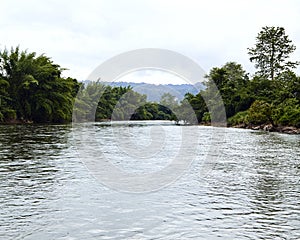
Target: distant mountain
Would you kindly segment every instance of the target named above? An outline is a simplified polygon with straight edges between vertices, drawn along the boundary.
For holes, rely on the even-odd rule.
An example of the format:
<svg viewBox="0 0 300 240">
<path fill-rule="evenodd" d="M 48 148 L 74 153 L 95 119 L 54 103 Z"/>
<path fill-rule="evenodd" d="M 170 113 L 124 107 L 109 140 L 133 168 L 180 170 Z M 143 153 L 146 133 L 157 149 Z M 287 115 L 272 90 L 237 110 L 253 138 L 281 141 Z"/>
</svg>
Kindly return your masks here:
<svg viewBox="0 0 300 240">
<path fill-rule="evenodd" d="M 159 102 L 161 98 L 161 96 L 165 93 L 169 93 L 176 97 L 179 101 L 181 101 L 186 93 L 190 93 L 194 95 L 198 93 L 200 89 L 201 90 L 206 88 L 203 84 L 204 83 L 199 82 L 194 85 L 190 84 L 180 84 L 176 85 L 172 84 L 162 84 L 158 85 L 145 83 L 123 82 L 111 82 L 106 84 L 113 86 L 121 86 L 123 87 L 130 86 L 132 87 L 134 91 L 138 92 L 138 93 L 147 95 L 147 99 L 148 101 Z"/>
</svg>

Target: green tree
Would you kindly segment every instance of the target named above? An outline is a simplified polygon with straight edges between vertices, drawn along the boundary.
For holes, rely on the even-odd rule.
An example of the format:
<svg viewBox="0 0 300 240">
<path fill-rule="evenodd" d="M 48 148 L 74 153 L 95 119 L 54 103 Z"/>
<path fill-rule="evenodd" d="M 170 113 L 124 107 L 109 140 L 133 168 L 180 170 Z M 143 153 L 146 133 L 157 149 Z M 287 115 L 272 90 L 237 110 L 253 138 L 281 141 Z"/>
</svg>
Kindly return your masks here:
<svg viewBox="0 0 300 240">
<path fill-rule="evenodd" d="M 274 81 L 271 81 L 266 78 L 258 76 L 254 76 L 253 79 L 250 80 L 247 86 L 247 91 L 252 102 L 254 102 L 256 100 L 262 100 L 267 102 L 271 102 L 275 100 L 277 97 L 277 95 L 274 86 Z"/>
<path fill-rule="evenodd" d="M 164 106 L 172 110 L 173 108 L 173 110 L 178 107 L 178 102 L 176 98 L 176 97 L 169 93 L 164 93 L 161 97 L 159 104 Z"/>
<path fill-rule="evenodd" d="M 300 77 L 297 77 L 295 73 L 291 71 L 286 71 L 277 76 L 279 77 L 277 77 L 274 81 L 273 86 L 273 91 L 277 93 L 276 94 L 275 104 L 279 104 L 286 100 L 287 99 L 292 98 L 296 98 L 299 102 L 300 100 Z"/>
<path fill-rule="evenodd" d="M 9 84 L 8 81 L 6 81 L 0 73 L 0 122 L 4 120 L 4 119 L 8 117 L 6 116 L 10 110 L 11 111 L 15 112 L 14 111 L 8 108 L 7 104 L 7 100 L 9 100 L 8 91 Z"/>
<path fill-rule="evenodd" d="M 177 109 L 176 112 L 177 122 L 182 121 L 183 121 L 184 124 L 188 124 L 193 125 L 199 122 L 198 121 L 196 114 L 196 113 L 191 104 L 190 105 L 190 100 L 193 95 L 191 94 L 186 94 L 185 98 L 182 100 L 180 105 Z"/>
<path fill-rule="evenodd" d="M 202 96 L 202 94 L 205 94 L 205 91 L 200 91 L 198 94 L 194 95 L 193 95 L 189 93 L 185 95 L 185 99 L 187 99 L 194 110 L 197 118 L 198 122 L 201 122 L 203 119 L 204 114 L 208 111 L 208 109 L 204 100 Z"/>
<path fill-rule="evenodd" d="M 209 101 L 214 101 L 215 97 L 214 95 L 218 94 L 215 90 L 215 85 L 218 89 L 220 95 L 221 94 L 225 108 L 227 117 L 233 116 L 236 112 L 245 110 L 249 108 L 252 102 L 247 87 L 249 83 L 249 78 L 244 70 L 241 65 L 234 62 L 229 62 L 220 68 L 214 67 L 206 77 L 208 81 L 205 83 L 207 87 L 205 91 L 202 94 L 208 98 L 206 99 L 212 99 Z M 211 103 L 211 106 L 216 109 L 220 107 L 219 104 L 221 103 Z"/>
<path fill-rule="evenodd" d="M 299 101 L 295 98 L 287 98 L 277 105 L 276 108 L 273 112 L 272 118 L 276 125 L 300 127 L 300 106 Z"/>
<path fill-rule="evenodd" d="M 146 95 L 142 95 L 134 91 L 130 88 L 124 88 L 127 90 L 126 93 L 118 95 L 116 99 L 116 104 L 114 107 L 112 117 L 113 120 L 130 120 L 138 108 L 146 103 Z M 120 113 L 122 113 L 123 117 L 124 118 L 120 118 L 119 112 Z M 121 87 L 117 87 L 119 88 L 114 88 L 117 89 L 125 89 Z M 119 114 L 114 114 L 117 112 Z"/>
<path fill-rule="evenodd" d="M 167 107 L 154 102 L 148 102 L 138 108 L 132 116 L 131 119 L 134 120 L 176 120 L 176 117 L 174 113 Z"/>
<path fill-rule="evenodd" d="M 248 120 L 250 124 L 258 125 L 260 124 L 271 123 L 273 126 L 272 113 L 272 105 L 262 100 L 256 100 L 251 106 L 248 111 Z"/>
<path fill-rule="evenodd" d="M 49 58 L 44 55 L 36 56 L 35 52 L 28 53 L 27 51 L 22 51 L 17 47 L 10 50 L 5 49 L 0 52 L 0 65 L 1 75 L 8 83 L 8 88 L 7 90 L 9 97 L 7 101 L 7 105 L 16 112 L 16 117 L 20 120 L 24 121 L 43 122 L 66 122 L 71 120 L 74 97 L 79 86 L 78 82 L 74 79 L 70 78 L 62 78 L 61 74 L 64 69 L 58 65 L 53 63 L 50 58 Z"/>
<path fill-rule="evenodd" d="M 96 99 L 93 98 L 92 102 L 97 104 L 96 114 L 96 120 L 112 119 L 115 120 L 129 120 L 134 113 L 135 115 L 135 110 L 146 103 L 146 95 L 142 95 L 132 90 L 131 86 L 125 87 L 114 87 L 101 85 L 105 88 L 101 90 L 101 95 L 97 89 L 98 94 Z M 97 85 L 93 87 L 90 83 L 86 89 L 95 87 L 100 84 L 95 83 L 91 83 Z M 90 120 L 94 120 L 95 116 L 91 116 Z M 140 114 L 144 113 L 140 109 Z M 89 102 L 88 105 L 92 105 Z"/>
<path fill-rule="evenodd" d="M 266 78 L 272 79 L 272 80 L 282 72 L 296 67 L 300 63 L 296 62 L 287 61 L 290 56 L 290 54 L 294 52 L 296 48 L 292 43 L 292 42 L 286 34 L 284 27 L 269 27 L 267 26 L 262 28 L 257 37 L 255 46 L 252 48 L 248 48 L 248 53 L 250 56 L 250 61 L 255 62 L 255 66 L 258 70 L 257 74 Z"/>
</svg>

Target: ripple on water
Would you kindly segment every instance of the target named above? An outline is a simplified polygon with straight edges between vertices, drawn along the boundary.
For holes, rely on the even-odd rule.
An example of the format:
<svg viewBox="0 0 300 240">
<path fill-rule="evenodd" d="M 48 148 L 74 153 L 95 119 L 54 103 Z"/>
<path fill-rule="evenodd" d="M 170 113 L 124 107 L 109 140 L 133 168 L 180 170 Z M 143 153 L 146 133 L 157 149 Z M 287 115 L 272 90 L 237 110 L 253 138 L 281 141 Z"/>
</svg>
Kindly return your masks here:
<svg viewBox="0 0 300 240">
<path fill-rule="evenodd" d="M 90 174 L 83 163 L 78 160 L 71 125 L 64 125 L 20 126 L 0 126 L 0 235 L 0 239 L 184 239 L 300 239 L 300 189 L 299 178 L 300 174 L 299 143 L 300 137 L 273 133 L 268 133 L 237 129 L 225 129 L 226 135 L 215 143 L 221 154 L 216 162 L 210 156 L 216 153 L 211 150 L 211 135 L 214 128 L 206 127 L 198 127 L 200 139 L 197 155 L 191 166 L 179 180 L 168 187 L 154 192 L 143 194 L 127 194 L 114 191 L 102 185 Z M 112 163 L 126 171 L 140 173 L 159 170 L 166 166 L 178 148 L 178 127 L 166 123 L 165 130 L 167 136 L 173 136 L 167 146 L 163 146 L 159 154 L 143 162 L 127 158 L 116 148 L 111 132 L 112 126 L 96 125 L 98 139 L 93 142 L 108 156 L 112 156 Z M 131 125 L 131 136 L 121 124 L 112 127 L 119 132 L 125 131 L 122 136 L 124 141 L 133 135 L 140 139 L 139 148 L 147 143 L 151 129 L 157 123 L 145 122 Z M 153 130 L 151 134 L 160 134 Z M 189 133 L 195 135 L 194 129 Z"/>
</svg>

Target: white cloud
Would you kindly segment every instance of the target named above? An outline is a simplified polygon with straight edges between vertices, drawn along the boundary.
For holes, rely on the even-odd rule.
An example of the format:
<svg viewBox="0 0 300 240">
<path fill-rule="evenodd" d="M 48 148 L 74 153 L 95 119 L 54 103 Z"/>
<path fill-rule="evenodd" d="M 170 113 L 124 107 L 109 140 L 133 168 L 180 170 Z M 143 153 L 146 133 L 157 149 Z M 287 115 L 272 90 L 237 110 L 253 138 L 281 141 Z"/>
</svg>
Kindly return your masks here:
<svg viewBox="0 0 300 240">
<path fill-rule="evenodd" d="M 64 74 L 81 79 L 85 79 L 95 67 L 105 60 L 117 54 L 134 49 L 149 47 L 164 48 L 176 51 L 196 60 L 207 72 L 211 67 L 223 65 L 226 61 L 236 61 L 240 63 L 250 72 L 254 70 L 252 64 L 248 62 L 247 47 L 253 46 L 257 34 L 261 27 L 266 25 L 283 26 L 290 37 L 298 48 L 293 57 L 298 60 L 300 59 L 300 28 L 298 24 L 300 17 L 300 3 L 296 0 L 262 0 L 230 0 L 224 1 L 220 0 L 200 1 L 167 0 L 161 1 L 156 0 L 98 1 L 66 1 L 60 0 L 50 1 L 26 0 L 28 1 L 9 0 L 1 3 L 0 28 L 0 48 L 14 46 L 20 44 L 21 48 L 40 53 L 44 53 L 62 66 L 71 69 Z"/>
</svg>

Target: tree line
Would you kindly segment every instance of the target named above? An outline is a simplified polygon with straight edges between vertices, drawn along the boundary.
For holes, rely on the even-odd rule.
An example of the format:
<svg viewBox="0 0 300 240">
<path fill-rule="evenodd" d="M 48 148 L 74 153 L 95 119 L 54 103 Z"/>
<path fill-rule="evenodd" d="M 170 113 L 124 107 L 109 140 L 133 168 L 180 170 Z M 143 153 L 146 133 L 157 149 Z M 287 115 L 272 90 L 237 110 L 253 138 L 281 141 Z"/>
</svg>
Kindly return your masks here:
<svg viewBox="0 0 300 240">
<path fill-rule="evenodd" d="M 38 55 L 34 52 L 21 51 L 19 47 L 9 49 L 0 50 L 0 122 L 11 123 L 64 123 L 72 121 L 72 115 L 80 117 L 82 121 L 99 121 L 111 119 L 116 120 L 174 120 L 175 116 L 170 109 L 158 103 L 146 101 L 146 96 L 133 91 L 131 87 L 115 87 L 107 86 L 98 82 L 92 82 L 86 85 L 73 78 L 67 77 L 62 77 L 62 73 L 65 69 L 56 64 L 48 57 L 44 55 Z M 95 108 L 94 112 L 91 110 Z M 74 108 L 75 99 L 76 103 Z"/>
<path fill-rule="evenodd" d="M 250 57 L 250 61 L 255 63 L 257 71 L 253 77 L 249 76 L 240 64 L 233 62 L 228 62 L 224 66 L 212 68 L 207 76 L 206 86 L 205 90 L 196 95 L 187 94 L 186 98 L 192 106 L 197 116 L 199 122 L 210 122 L 210 114 L 202 97 L 211 94 L 212 84 L 216 85 L 222 97 L 229 125 L 237 125 L 245 127 L 250 126 L 267 125 L 268 123 L 271 127 L 282 126 L 291 126 L 300 127 L 300 77 L 296 75 L 292 70 L 300 63 L 289 61 L 289 57 L 296 49 L 282 27 L 264 27 L 258 34 L 254 48 L 248 48 L 248 53 Z"/>
<path fill-rule="evenodd" d="M 187 93 L 182 101 L 178 102 L 175 97 L 168 93 L 164 94 L 159 102 L 147 102 L 147 96 L 133 91 L 131 87 L 115 87 L 104 85 L 99 82 L 92 82 L 88 84 L 84 84 L 72 78 L 62 77 L 62 73 L 65 69 L 56 64 L 48 57 L 22 51 L 18 47 L 0 51 L 0 122 L 19 122 L 58 123 L 69 122 L 73 119 L 81 121 L 124 120 L 172 120 L 189 124 L 202 123 L 209 124 L 211 120 L 211 115 L 204 99 L 214 99 L 214 86 L 217 86 L 223 101 L 229 125 L 252 126 L 265 124 L 300 127 L 300 78 L 293 71 L 300 62 L 289 61 L 289 57 L 296 49 L 282 27 L 265 27 L 257 34 L 255 46 L 247 50 L 251 61 L 255 63 L 257 72 L 252 76 L 243 69 L 242 65 L 235 62 L 229 62 L 220 67 L 212 68 L 206 78 L 205 89 L 194 95 Z"/>
<path fill-rule="evenodd" d="M 120 86 L 112 86 L 106 85 L 98 81 L 94 82 L 91 82 L 87 84 L 83 84 L 75 100 L 73 116 L 73 120 L 77 122 L 92 121 L 102 121 L 113 120 L 117 121 L 126 120 L 177 120 L 175 115 L 164 103 L 151 102 L 147 102 L 147 96 L 133 91 L 131 86 L 124 87 Z M 174 97 L 169 94 L 162 95 L 162 100 L 169 96 Z"/>
</svg>

